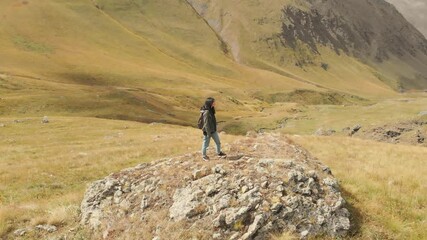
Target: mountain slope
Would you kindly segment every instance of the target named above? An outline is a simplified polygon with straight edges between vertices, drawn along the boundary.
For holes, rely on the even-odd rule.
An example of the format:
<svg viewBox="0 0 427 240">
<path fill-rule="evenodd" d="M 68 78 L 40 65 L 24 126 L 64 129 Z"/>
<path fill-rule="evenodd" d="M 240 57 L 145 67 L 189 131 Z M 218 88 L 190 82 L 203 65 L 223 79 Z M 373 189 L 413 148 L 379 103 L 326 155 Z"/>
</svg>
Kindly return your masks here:
<svg viewBox="0 0 427 240">
<path fill-rule="evenodd" d="M 409 24 L 395 8 L 382 0 L 348 0 L 340 1 L 334 0 L 320 1 L 316 0 L 296 1 L 284 1 L 278 0 L 269 2 L 268 6 L 258 1 L 218 1 L 212 2 L 208 0 L 188 0 L 200 14 L 205 17 L 230 46 L 236 46 L 232 50 L 236 59 L 241 62 L 256 66 L 261 66 L 260 59 L 290 70 L 294 64 L 300 67 L 320 66 L 322 61 L 331 60 L 331 56 L 322 59 L 323 55 L 331 50 L 337 54 L 345 53 L 349 56 L 354 57 L 378 70 L 381 79 L 397 89 L 427 88 L 427 82 L 426 61 L 427 57 L 427 40 L 413 26 Z"/>
<path fill-rule="evenodd" d="M 238 112 L 258 111 L 264 103 L 260 100 L 302 89 L 318 92 L 333 92 L 346 95 L 358 95 L 370 99 L 394 96 L 393 88 L 424 88 L 425 70 L 424 52 L 418 49 L 425 43 L 425 39 L 412 34 L 412 27 L 398 17 L 396 21 L 407 28 L 408 39 L 403 48 L 393 48 L 394 45 L 362 45 L 356 48 L 352 38 L 335 46 L 336 39 L 327 41 L 300 21 L 301 34 L 290 34 L 289 27 L 290 21 L 297 23 L 300 14 L 308 18 L 307 24 L 316 20 L 315 15 L 326 16 L 328 11 L 345 23 L 357 24 L 356 16 L 343 17 L 345 10 L 352 7 L 353 1 L 347 0 L 335 6 L 331 0 L 322 3 L 314 1 L 273 0 L 268 5 L 255 0 L 244 1 L 164 0 L 143 0 L 121 1 L 106 0 L 46 1 L 39 0 L 27 1 L 4 0 L 0 4 L 0 50 L 4 60 L 0 70 L 0 91 L 3 99 L 0 103 L 0 115 L 52 114 L 93 116 L 106 118 L 129 119 L 146 122 L 156 121 L 181 124 L 191 124 L 202 99 L 207 96 L 216 96 L 223 104 L 226 119 L 233 117 Z M 385 9 L 390 7 L 379 1 L 365 0 L 362 5 L 370 3 Z M 381 62 L 376 61 L 374 51 L 387 53 Z M 342 28 L 327 28 L 329 34 L 333 35 L 342 32 Z M 381 34 L 381 27 L 371 29 L 376 35 Z M 377 15 L 373 20 L 386 18 Z M 401 39 L 401 34 L 396 34 L 396 39 Z M 394 71 L 398 65 L 399 72 Z"/>
<path fill-rule="evenodd" d="M 422 33 L 426 36 L 427 36 L 427 2 L 423 0 L 386 0 L 389 2 L 396 6 L 396 7 L 408 20 L 410 22 Z"/>
<path fill-rule="evenodd" d="M 201 100 L 208 95 L 219 95 L 219 91 L 224 93 L 219 97 L 229 109 L 242 108 L 229 100 L 231 96 L 243 99 L 247 98 L 240 88 L 249 89 L 263 85 L 263 89 L 278 88 L 289 91 L 296 88 L 317 89 L 313 85 L 265 71 L 238 66 L 219 50 L 217 55 L 215 49 L 220 49 L 220 43 L 213 32 L 200 20 L 187 28 L 198 27 L 196 31 L 202 32 L 203 40 L 197 41 L 205 46 L 198 53 L 188 50 L 190 43 L 181 51 L 166 51 L 162 44 L 146 37 L 134 29 L 129 29 L 123 21 L 119 21 L 96 7 L 96 3 L 84 0 L 74 1 L 16 1 L 10 0 L 0 2 L 2 20 L 0 24 L 0 50 L 3 58 L 0 74 L 2 100 L 0 107 L 1 114 L 32 114 L 40 112 L 44 114 L 75 114 L 113 118 L 130 119 L 147 122 L 160 121 L 184 124 L 192 117 L 187 112 L 198 108 Z M 140 11 L 132 5 L 126 5 L 125 15 L 137 22 L 139 27 L 138 18 L 131 15 L 133 9 Z M 181 13 L 171 19 L 179 19 L 189 13 L 188 19 L 197 19 L 197 15 L 190 11 Z M 169 30 L 161 28 L 150 32 L 162 39 Z M 175 40 L 179 40 L 180 33 L 171 33 Z M 172 47 L 174 41 L 164 41 Z M 121 5 L 114 13 L 120 13 Z M 181 45 L 176 41 L 177 50 Z M 261 84 L 258 79 L 264 80 Z M 201 55 L 204 59 L 197 58 Z"/>
</svg>

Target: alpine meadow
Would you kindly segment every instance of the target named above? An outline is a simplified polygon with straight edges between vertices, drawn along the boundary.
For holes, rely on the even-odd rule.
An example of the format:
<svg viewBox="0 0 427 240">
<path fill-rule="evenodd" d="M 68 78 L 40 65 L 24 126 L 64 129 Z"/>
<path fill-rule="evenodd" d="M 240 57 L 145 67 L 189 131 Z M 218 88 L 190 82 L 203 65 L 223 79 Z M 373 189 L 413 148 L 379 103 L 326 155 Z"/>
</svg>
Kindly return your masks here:
<svg viewBox="0 0 427 240">
<path fill-rule="evenodd" d="M 427 5 L 418 0 L 269 0 L 0 0 L 0 239 L 62 239 L 141 239 L 145 240 L 206 239 L 262 240 L 311 239 L 427 239 L 427 18 L 422 14 Z M 206 154 L 200 149 L 205 147 L 211 140 Z"/>
</svg>

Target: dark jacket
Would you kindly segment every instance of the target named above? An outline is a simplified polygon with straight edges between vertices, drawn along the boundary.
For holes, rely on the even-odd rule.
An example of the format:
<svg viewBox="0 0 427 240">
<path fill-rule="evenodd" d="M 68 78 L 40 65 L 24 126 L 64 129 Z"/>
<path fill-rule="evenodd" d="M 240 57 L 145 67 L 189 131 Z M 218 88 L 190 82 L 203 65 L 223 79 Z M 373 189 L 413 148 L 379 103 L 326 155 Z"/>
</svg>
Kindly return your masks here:
<svg viewBox="0 0 427 240">
<path fill-rule="evenodd" d="M 201 110 L 201 111 L 203 114 L 203 122 L 204 124 L 202 130 L 208 134 L 208 135 L 212 134 L 217 131 L 217 124 L 216 120 L 215 113 L 214 109 L 208 109 L 205 107 L 204 106 Z"/>
</svg>

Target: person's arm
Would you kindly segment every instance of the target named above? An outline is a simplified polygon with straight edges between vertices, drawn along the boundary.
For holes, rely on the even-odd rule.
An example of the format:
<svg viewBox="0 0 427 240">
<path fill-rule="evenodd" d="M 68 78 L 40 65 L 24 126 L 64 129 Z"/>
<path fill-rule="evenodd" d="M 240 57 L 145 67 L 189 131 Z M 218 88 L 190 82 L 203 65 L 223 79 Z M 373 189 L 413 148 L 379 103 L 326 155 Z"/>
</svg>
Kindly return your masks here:
<svg viewBox="0 0 427 240">
<path fill-rule="evenodd" d="M 209 117 L 209 113 L 210 112 L 206 111 L 203 113 L 203 117 L 204 125 L 203 130 L 208 134 L 206 135 L 211 135 L 211 130 L 212 132 L 210 121 L 211 121 Z"/>
</svg>

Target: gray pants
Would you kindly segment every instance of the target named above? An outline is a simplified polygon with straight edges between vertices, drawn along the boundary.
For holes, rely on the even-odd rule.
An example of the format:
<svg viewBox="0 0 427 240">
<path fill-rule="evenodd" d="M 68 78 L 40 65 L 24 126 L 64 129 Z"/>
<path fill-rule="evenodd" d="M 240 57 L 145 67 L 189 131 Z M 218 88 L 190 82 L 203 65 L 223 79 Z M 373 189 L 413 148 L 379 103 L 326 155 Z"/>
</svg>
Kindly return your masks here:
<svg viewBox="0 0 427 240">
<path fill-rule="evenodd" d="M 219 136 L 217 132 L 214 132 L 214 133 L 210 135 L 204 136 L 203 140 L 202 151 L 203 156 L 206 156 L 207 152 L 207 147 L 208 149 L 210 142 L 210 140 L 212 137 L 216 145 L 216 152 L 217 154 L 221 153 L 221 145 Z"/>
</svg>

